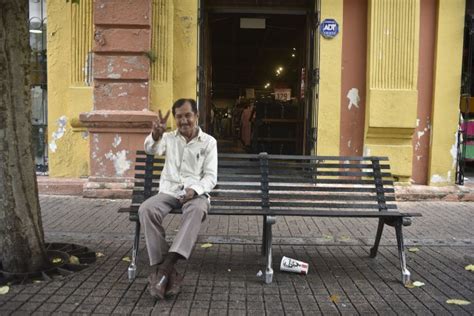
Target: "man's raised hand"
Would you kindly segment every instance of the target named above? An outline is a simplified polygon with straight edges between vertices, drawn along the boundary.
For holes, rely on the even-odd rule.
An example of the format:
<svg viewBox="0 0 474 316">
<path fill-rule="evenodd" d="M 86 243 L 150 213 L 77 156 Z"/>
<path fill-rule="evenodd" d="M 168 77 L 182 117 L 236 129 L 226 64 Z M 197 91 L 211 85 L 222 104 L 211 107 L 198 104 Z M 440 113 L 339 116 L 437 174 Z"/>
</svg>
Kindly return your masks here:
<svg viewBox="0 0 474 316">
<path fill-rule="evenodd" d="M 155 141 L 159 140 L 162 136 L 165 131 L 166 131 L 167 121 L 170 114 L 170 111 L 168 110 L 165 116 L 162 115 L 161 110 L 159 110 L 158 114 L 158 118 L 157 120 L 153 122 L 152 131 L 152 136 Z"/>
</svg>

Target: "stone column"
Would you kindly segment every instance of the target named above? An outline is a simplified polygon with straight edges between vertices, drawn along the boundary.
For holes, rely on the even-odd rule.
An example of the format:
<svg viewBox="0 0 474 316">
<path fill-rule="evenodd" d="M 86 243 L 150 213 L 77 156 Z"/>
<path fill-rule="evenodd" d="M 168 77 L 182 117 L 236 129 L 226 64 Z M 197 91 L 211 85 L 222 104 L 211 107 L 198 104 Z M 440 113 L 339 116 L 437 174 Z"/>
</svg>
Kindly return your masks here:
<svg viewBox="0 0 474 316">
<path fill-rule="evenodd" d="M 149 95 L 151 35 L 150 29 L 151 21 L 151 0 L 94 0 L 94 42 L 93 77 L 94 81 L 93 94 L 93 112 L 81 113 L 80 120 L 88 129 L 90 137 L 90 176 L 84 188 L 84 197 L 122 197 L 130 195 L 133 182 L 135 151 L 143 148 L 143 140 L 150 130 L 152 122 L 157 115 L 149 110 Z"/>
<path fill-rule="evenodd" d="M 399 181 L 406 182 L 410 180 L 412 169 L 412 155 L 413 151 L 412 138 L 416 125 L 418 92 L 417 88 L 418 72 L 419 40 L 419 0 L 407 0 L 403 1 L 391 0 L 370 0 L 369 6 L 368 62 L 367 87 L 366 120 L 364 150 L 365 155 L 390 156 L 392 172 Z"/>
</svg>

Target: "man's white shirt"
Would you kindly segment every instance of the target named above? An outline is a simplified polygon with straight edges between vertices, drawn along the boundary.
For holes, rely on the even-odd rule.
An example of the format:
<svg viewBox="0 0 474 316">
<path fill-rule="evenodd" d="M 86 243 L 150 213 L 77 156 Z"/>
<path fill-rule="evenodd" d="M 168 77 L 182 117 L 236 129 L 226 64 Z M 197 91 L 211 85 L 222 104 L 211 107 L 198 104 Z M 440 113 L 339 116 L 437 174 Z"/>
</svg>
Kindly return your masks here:
<svg viewBox="0 0 474 316">
<path fill-rule="evenodd" d="M 191 188 L 199 195 L 210 192 L 215 186 L 217 182 L 217 143 L 215 139 L 204 132 L 199 128 L 198 135 L 188 143 L 182 135 L 177 130 L 163 134 L 160 140 L 154 141 L 151 134 L 147 136 L 144 143 L 144 147 L 147 154 L 162 155 L 166 155 L 165 164 L 160 179 L 160 183 L 159 192 L 164 193 L 178 197 L 179 192 L 186 188 Z"/>
</svg>

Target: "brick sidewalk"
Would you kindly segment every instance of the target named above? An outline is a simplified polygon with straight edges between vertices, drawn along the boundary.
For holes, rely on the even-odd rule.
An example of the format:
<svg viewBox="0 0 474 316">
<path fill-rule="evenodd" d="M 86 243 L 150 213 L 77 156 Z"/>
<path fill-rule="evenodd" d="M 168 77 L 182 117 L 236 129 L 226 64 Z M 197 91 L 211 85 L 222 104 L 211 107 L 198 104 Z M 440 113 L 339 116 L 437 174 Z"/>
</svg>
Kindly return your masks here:
<svg viewBox="0 0 474 316">
<path fill-rule="evenodd" d="M 260 254 L 261 219 L 254 217 L 210 216 L 202 228 L 200 242 L 213 242 L 214 246 L 205 250 L 198 245 L 189 261 L 180 263 L 179 270 L 185 273 L 183 292 L 173 301 L 156 302 L 148 295 L 146 278 L 149 272 L 146 252 L 141 248 L 138 278 L 132 283 L 128 283 L 126 272 L 128 263 L 120 260 L 130 254 L 133 225 L 127 221 L 127 214 L 116 214 L 117 208 L 128 205 L 128 201 L 94 200 L 71 197 L 42 196 L 41 201 L 46 238 L 49 242 L 71 242 L 87 246 L 106 255 L 88 269 L 62 280 L 15 287 L 6 295 L 0 295 L 0 315 L 15 314 L 73 314 L 200 315 L 247 315 L 388 314 L 446 314 L 465 315 L 474 314 L 474 304 L 461 307 L 445 304 L 446 299 L 459 298 L 474 302 L 474 274 L 463 269 L 465 265 L 474 263 L 474 237 L 472 233 L 472 218 L 474 214 L 474 203 L 425 202 L 421 203 L 406 202 L 398 204 L 400 209 L 422 212 L 424 216 L 415 220 L 413 225 L 404 230 L 409 244 L 416 244 L 420 250 L 415 253 L 408 252 L 408 265 L 414 280 L 422 281 L 427 285 L 409 290 L 401 285 L 393 230 L 386 228 L 379 253 L 375 260 L 368 257 L 369 246 L 375 235 L 377 220 L 351 219 L 319 219 L 295 217 L 278 218 L 275 230 L 274 260 L 276 267 L 282 254 L 309 262 L 309 274 L 305 276 L 276 272 L 273 285 L 264 285 L 256 274 L 263 266 L 263 259 Z M 167 233 L 172 237 L 179 222 L 179 216 L 169 216 L 166 220 Z"/>
</svg>

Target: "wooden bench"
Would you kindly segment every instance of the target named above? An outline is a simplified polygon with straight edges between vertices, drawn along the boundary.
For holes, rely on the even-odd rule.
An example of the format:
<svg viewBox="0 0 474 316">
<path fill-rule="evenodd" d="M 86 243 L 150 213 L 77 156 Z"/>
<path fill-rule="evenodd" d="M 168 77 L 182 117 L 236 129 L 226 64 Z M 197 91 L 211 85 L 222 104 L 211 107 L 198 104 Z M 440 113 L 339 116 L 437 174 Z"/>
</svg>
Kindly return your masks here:
<svg viewBox="0 0 474 316">
<path fill-rule="evenodd" d="M 278 216 L 350 217 L 375 218 L 379 220 L 374 244 L 370 251 L 370 256 L 375 258 L 384 226 L 387 225 L 395 227 L 403 284 L 410 283 L 410 275 L 406 263 L 402 227 L 411 224 L 411 217 L 422 215 L 418 213 L 401 213 L 396 210 L 393 183 L 389 170 L 388 157 L 347 157 L 270 155 L 262 154 L 219 154 L 218 165 L 218 184 L 211 194 L 211 208 L 208 215 L 254 215 L 263 216 L 262 255 L 266 256 L 265 283 L 271 283 L 273 278 L 272 259 L 272 227 Z M 135 279 L 140 235 L 140 224 L 138 218 L 138 208 L 143 201 L 158 192 L 160 173 L 164 165 L 164 157 L 155 157 L 138 150 L 135 168 L 136 172 L 131 207 L 119 211 L 130 213 L 130 220 L 135 221 L 136 226 L 131 263 L 128 270 L 130 280 Z M 173 210 L 172 213 L 179 213 L 181 210 Z"/>
</svg>

